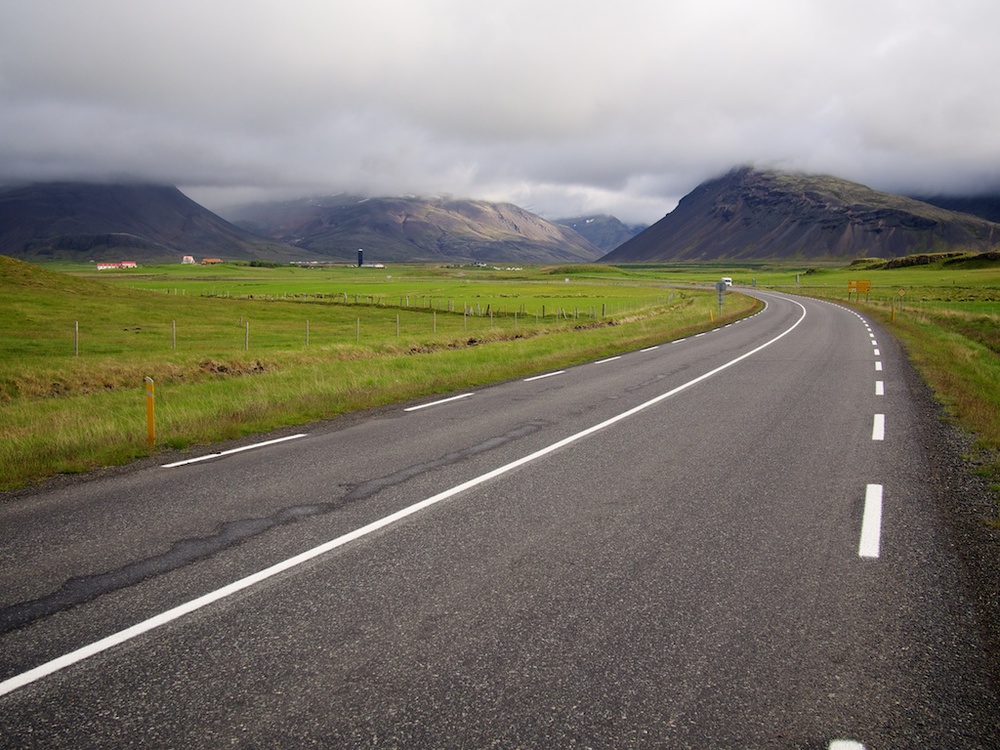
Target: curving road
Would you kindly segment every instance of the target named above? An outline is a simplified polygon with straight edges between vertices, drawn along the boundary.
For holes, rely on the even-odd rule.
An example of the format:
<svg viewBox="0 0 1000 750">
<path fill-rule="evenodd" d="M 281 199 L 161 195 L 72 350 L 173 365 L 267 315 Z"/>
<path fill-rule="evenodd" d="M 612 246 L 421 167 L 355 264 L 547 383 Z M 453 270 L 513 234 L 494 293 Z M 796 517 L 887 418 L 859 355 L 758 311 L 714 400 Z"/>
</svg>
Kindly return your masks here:
<svg viewBox="0 0 1000 750">
<path fill-rule="evenodd" d="M 275 435 L 267 444 L 232 446 L 16 498 L 0 510 L 0 747 L 516 747 L 827 748 L 1000 747 L 989 669 L 954 544 L 928 481 L 928 456 L 916 437 L 924 416 L 911 400 L 905 360 L 895 343 L 852 311 L 827 303 L 767 293 L 764 313 L 704 335 L 534 378 Z"/>
</svg>

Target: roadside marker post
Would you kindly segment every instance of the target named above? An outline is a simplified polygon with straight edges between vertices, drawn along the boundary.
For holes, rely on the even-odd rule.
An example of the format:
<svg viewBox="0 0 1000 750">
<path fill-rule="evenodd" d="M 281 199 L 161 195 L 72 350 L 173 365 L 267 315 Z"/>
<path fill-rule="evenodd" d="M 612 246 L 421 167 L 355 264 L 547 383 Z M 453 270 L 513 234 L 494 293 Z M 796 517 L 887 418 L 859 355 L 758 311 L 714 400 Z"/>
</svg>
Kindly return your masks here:
<svg viewBox="0 0 1000 750">
<path fill-rule="evenodd" d="M 149 377 L 145 377 L 145 381 L 147 428 L 147 440 L 150 447 L 155 446 L 155 418 L 154 395 L 154 383 L 153 379 Z"/>
</svg>

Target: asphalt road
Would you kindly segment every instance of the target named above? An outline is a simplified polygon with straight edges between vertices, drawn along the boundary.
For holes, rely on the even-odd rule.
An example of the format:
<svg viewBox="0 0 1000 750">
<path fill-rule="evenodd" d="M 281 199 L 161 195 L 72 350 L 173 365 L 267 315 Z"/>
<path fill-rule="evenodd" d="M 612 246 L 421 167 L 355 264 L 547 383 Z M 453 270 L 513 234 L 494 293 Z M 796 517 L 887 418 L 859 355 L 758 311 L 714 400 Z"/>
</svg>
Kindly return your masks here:
<svg viewBox="0 0 1000 750">
<path fill-rule="evenodd" d="M 990 668 L 955 544 L 927 478 L 929 455 L 917 437 L 926 415 L 916 407 L 902 374 L 908 366 L 894 341 L 849 310 L 821 302 L 763 293 L 769 307 L 752 319 L 690 339 L 528 379 L 314 426 L 265 445 L 224 446 L 13 499 L 0 510 L 0 747 L 32 747 L 781 748 L 997 748 L 1000 740 Z"/>
</svg>

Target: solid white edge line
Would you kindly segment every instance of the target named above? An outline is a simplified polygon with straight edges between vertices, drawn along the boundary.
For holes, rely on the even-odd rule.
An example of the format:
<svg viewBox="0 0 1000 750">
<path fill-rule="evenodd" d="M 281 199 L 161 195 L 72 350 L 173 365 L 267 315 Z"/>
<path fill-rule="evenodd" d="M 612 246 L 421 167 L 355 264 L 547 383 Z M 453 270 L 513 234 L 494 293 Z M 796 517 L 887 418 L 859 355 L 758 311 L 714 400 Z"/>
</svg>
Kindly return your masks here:
<svg viewBox="0 0 1000 750">
<path fill-rule="evenodd" d="M 869 484 L 866 488 L 865 504 L 863 513 L 862 528 L 859 545 L 859 557 L 878 558 L 880 553 L 880 543 L 882 508 L 883 486 L 878 484 Z"/>
<path fill-rule="evenodd" d="M 875 414 L 873 419 L 872 438 L 873 441 L 879 441 L 884 440 L 885 434 L 885 414 Z"/>
<path fill-rule="evenodd" d="M 473 393 L 466 393 L 455 396 L 423 404 L 405 408 L 403 411 L 410 412 L 434 406 L 469 397 L 473 395 Z"/>
<path fill-rule="evenodd" d="M 547 373 L 523 379 L 523 382 L 530 382 L 562 374 L 566 372 L 563 370 L 556 371 Z"/>
<path fill-rule="evenodd" d="M 233 454 L 242 452 L 300 438 L 307 435 L 302 433 L 266 441 L 229 450 L 215 453 L 167 464 L 161 465 L 161 468 L 172 468 L 218 458 Z"/>
<path fill-rule="evenodd" d="M 540 458 L 632 416 L 700 383 L 733 366 L 780 340 L 798 327 L 808 314 L 805 307 L 795 300 L 788 300 L 802 309 L 802 315 L 793 325 L 770 340 L 722 365 L 637 406 L 528 455 L 458 485 L 334 539 L 200 597 L 15 676 L 0 683 L 0 697 L 41 678 L 54 673 L 238 592 L 366 535 L 390 525 L 417 512 Z"/>
</svg>

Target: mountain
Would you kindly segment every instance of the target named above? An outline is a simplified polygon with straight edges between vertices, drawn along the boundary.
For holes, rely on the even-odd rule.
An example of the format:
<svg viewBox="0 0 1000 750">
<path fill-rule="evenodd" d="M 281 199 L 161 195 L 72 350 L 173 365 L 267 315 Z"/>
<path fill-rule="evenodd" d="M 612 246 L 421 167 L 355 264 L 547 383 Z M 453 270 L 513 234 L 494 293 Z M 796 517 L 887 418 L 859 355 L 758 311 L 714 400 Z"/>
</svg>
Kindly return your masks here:
<svg viewBox="0 0 1000 750">
<path fill-rule="evenodd" d="M 965 196 L 949 196 L 939 195 L 927 197 L 915 197 L 915 199 L 946 209 L 974 215 L 992 222 L 1000 223 L 1000 194 Z"/>
<path fill-rule="evenodd" d="M 252 232 L 294 245 L 315 255 L 330 259 L 354 261 L 359 248 L 364 250 L 366 262 L 422 262 L 559 263 L 584 263 L 596 260 L 603 251 L 569 228 L 555 224 L 512 204 L 438 198 L 398 197 L 367 198 L 354 195 L 342 195 L 239 206 L 225 212 L 232 221 Z"/>
<path fill-rule="evenodd" d="M 598 215 L 575 217 L 555 220 L 554 223 L 569 227 L 574 230 L 590 242 L 605 252 L 612 250 L 646 229 L 648 225 L 626 225 L 614 216 L 602 214 Z"/>
<path fill-rule="evenodd" d="M 681 200 L 677 208 L 651 227 L 601 258 L 604 263 L 780 259 L 854 259 L 860 257 L 894 257 L 959 248 L 986 250 L 1000 244 L 1000 225 L 966 214 L 954 212 L 919 201 L 882 192 L 835 177 L 766 171 L 743 167 L 701 184 Z"/>
<path fill-rule="evenodd" d="M 252 234 L 224 220 L 185 196 L 176 187 L 150 184 L 96 184 L 67 182 L 38 184 L 3 190 L 0 194 L 0 253 L 25 260 L 133 260 L 146 263 L 179 262 L 184 255 L 219 258 L 225 260 L 250 259 L 288 260 L 304 257 L 300 250 Z"/>
</svg>

